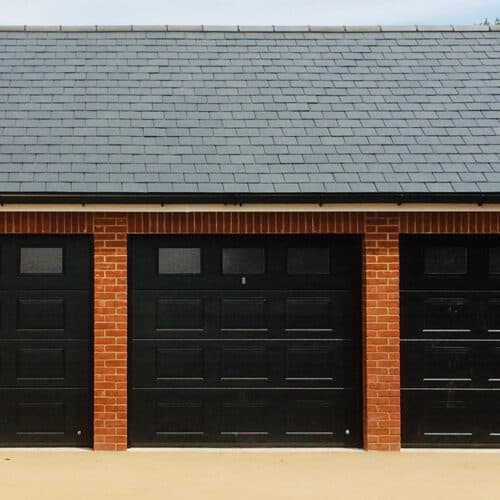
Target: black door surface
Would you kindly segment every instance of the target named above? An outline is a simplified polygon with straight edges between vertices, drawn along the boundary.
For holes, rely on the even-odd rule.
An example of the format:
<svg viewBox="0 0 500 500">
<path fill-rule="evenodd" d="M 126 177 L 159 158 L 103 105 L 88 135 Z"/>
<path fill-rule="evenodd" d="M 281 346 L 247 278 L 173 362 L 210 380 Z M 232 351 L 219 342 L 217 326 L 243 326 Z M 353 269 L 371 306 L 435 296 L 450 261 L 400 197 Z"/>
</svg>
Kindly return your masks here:
<svg viewBox="0 0 500 500">
<path fill-rule="evenodd" d="M 487 236 L 406 236 L 401 238 L 401 358 L 402 380 L 402 444 L 408 447 L 500 447 L 500 238 Z"/>
<path fill-rule="evenodd" d="M 89 386 L 90 372 L 89 368 L 90 354 L 89 336 L 90 322 L 90 240 L 85 237 L 30 237 L 0 237 L 0 446 L 89 446 L 91 441 Z"/>
<path fill-rule="evenodd" d="M 133 238 L 130 247 L 131 290 L 130 301 L 130 396 L 129 444 L 136 446 L 191 445 L 291 445 L 361 446 L 360 359 L 360 240 L 353 237 L 322 237 L 166 236 Z"/>
</svg>

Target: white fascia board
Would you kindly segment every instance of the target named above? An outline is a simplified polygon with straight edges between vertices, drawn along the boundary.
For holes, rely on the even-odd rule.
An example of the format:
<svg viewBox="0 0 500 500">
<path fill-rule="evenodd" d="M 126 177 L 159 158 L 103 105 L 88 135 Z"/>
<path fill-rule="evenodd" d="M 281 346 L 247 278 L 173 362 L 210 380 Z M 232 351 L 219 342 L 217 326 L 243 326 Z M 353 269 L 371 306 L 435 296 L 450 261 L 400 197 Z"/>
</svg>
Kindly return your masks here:
<svg viewBox="0 0 500 500">
<path fill-rule="evenodd" d="M 500 212 L 500 204 L 452 203 L 404 203 L 400 204 L 392 203 L 243 203 L 239 204 L 205 203 L 196 204 L 192 203 L 104 203 L 2 203 L 0 207 L 0 212 L 104 212 L 137 213 L 191 213 L 216 212 L 352 212 Z"/>
</svg>

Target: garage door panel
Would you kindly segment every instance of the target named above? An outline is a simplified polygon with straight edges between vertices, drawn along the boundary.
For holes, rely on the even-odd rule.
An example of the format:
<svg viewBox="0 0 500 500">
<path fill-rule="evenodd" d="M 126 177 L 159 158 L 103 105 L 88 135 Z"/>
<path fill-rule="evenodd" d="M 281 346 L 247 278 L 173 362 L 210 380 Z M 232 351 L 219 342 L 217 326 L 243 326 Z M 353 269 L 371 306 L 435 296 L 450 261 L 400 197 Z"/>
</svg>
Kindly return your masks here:
<svg viewBox="0 0 500 500">
<path fill-rule="evenodd" d="M 0 407 L 0 440 L 3 446 L 89 446 L 91 442 L 91 430 L 88 419 L 89 407 L 88 408 L 89 395 L 87 389 L 6 389 L 0 388 L 0 399 L 3 403 Z"/>
<path fill-rule="evenodd" d="M 352 339 L 355 335 L 357 319 L 356 315 L 357 307 L 355 295 L 347 291 L 314 292 L 295 290 L 288 292 L 281 302 L 283 323 L 282 328 L 285 334 L 291 337 L 303 335 L 310 337 L 344 339 Z"/>
<path fill-rule="evenodd" d="M 312 445 L 329 443 L 340 446 L 355 446 L 360 440 L 360 427 L 346 428 L 346 414 L 350 401 L 341 390 L 302 390 L 284 391 L 251 389 L 238 391 L 225 389 L 205 391 L 185 389 L 180 395 L 179 390 L 137 391 L 132 409 L 131 425 L 134 429 L 134 445 L 195 445 L 199 444 L 236 445 L 283 445 L 301 443 Z"/>
<path fill-rule="evenodd" d="M 177 437 L 177 439 L 198 437 L 206 435 L 205 417 L 206 409 L 203 400 L 196 398 L 174 398 L 167 401 L 160 401 L 156 403 L 154 419 L 156 426 L 153 427 L 157 438 L 161 439 Z"/>
<path fill-rule="evenodd" d="M 132 345 L 136 362 L 132 367 L 132 386 L 154 387 L 187 386 L 267 386 L 296 387 L 311 386 L 352 387 L 357 383 L 351 373 L 350 367 L 355 357 L 356 350 L 351 342 L 316 340 L 282 340 L 274 339 L 269 341 L 257 340 L 215 340 L 193 341 L 172 340 L 150 343 L 135 340 Z"/>
<path fill-rule="evenodd" d="M 172 298 L 162 297 L 157 299 L 156 304 L 156 318 L 155 331 L 163 333 L 187 332 L 194 333 L 202 333 L 206 331 L 205 326 L 205 300 L 200 298 Z"/>
<path fill-rule="evenodd" d="M 185 392 L 174 391 L 167 395 L 164 391 L 142 390 L 132 390 L 133 404 L 130 408 L 129 423 L 130 432 L 134 432 L 134 445 L 160 446 L 172 442 L 186 444 L 192 444 L 207 439 L 206 416 L 210 414 L 206 402 L 200 393 L 195 391 Z"/>
<path fill-rule="evenodd" d="M 332 323 L 331 319 L 333 307 L 330 297 L 295 297 L 286 299 L 285 331 L 290 332 L 305 332 L 320 331 L 324 333 L 333 333 Z"/>
<path fill-rule="evenodd" d="M 255 332 L 261 334 L 265 334 L 269 333 L 270 327 L 270 318 L 272 314 L 271 298 L 254 296 L 256 297 L 229 297 L 220 299 L 221 323 L 221 333 L 226 334 L 245 332 Z"/>
<path fill-rule="evenodd" d="M 208 297 L 200 294 L 184 292 L 180 293 L 163 293 L 152 291 L 141 291 L 131 293 L 131 299 L 134 305 L 134 314 L 131 320 L 135 339 L 151 339 L 183 337 L 191 335 L 195 337 L 208 332 L 208 318 L 209 314 Z"/>
<path fill-rule="evenodd" d="M 302 342 L 288 344 L 285 351 L 286 364 L 284 372 L 286 382 L 293 382 L 306 381 L 310 382 L 315 381 L 332 382 L 335 380 L 339 385 L 343 385 L 342 368 L 342 353 L 339 345 L 320 343 L 303 343 Z"/>
<path fill-rule="evenodd" d="M 317 340 L 309 341 L 295 340 L 285 344 L 284 358 L 285 358 L 284 380 L 287 386 L 321 386 L 342 387 L 348 389 L 354 389 L 358 381 L 351 369 L 352 364 L 356 362 L 358 350 L 356 344 L 350 341 L 335 341 Z"/>
<path fill-rule="evenodd" d="M 407 445 L 418 444 L 430 445 L 439 443 L 454 446 L 473 444 L 477 426 L 481 428 L 484 422 L 477 419 L 478 415 L 474 412 L 474 399 L 470 393 L 453 391 L 424 391 L 416 393 L 404 391 L 403 396 L 403 404 L 405 408 L 403 432 L 404 440 Z"/>
<path fill-rule="evenodd" d="M 481 334 L 479 313 L 480 307 L 479 300 L 470 296 L 448 294 L 444 297 L 442 294 L 413 292 L 404 294 L 401 298 L 401 308 L 406 312 L 401 317 L 401 331 L 405 338 L 409 339 L 462 338 L 467 339 Z"/>
<path fill-rule="evenodd" d="M 39 387 L 84 386 L 88 384 L 89 370 L 87 357 L 80 356 L 82 352 L 88 351 L 88 345 L 86 341 L 47 340 L 47 341 L 27 340 L 22 342 L 0 341 L 0 386 L 9 387 Z"/>
<path fill-rule="evenodd" d="M 272 368 L 279 362 L 277 345 L 270 342 L 263 343 L 230 341 L 218 345 L 221 345 L 214 348 L 219 351 L 215 353 L 217 366 L 216 371 L 217 376 L 213 383 L 221 383 L 225 385 L 238 384 L 268 384 L 276 381 Z"/>
<path fill-rule="evenodd" d="M 155 378 L 159 381 L 163 380 L 188 381 L 202 381 L 205 377 L 205 349 L 191 344 L 175 347 L 171 346 L 159 347 L 156 348 L 155 364 Z"/>
<path fill-rule="evenodd" d="M 0 340 L 47 339 L 51 338 L 58 339 L 87 339 L 89 326 L 89 306 L 90 296 L 88 291 L 59 291 L 55 292 L 50 290 L 38 291 L 0 291 Z"/>
<path fill-rule="evenodd" d="M 48 330 L 59 331 L 64 329 L 66 325 L 65 304 L 65 299 L 61 297 L 57 298 L 17 298 L 17 305 L 16 330 Z"/>
<path fill-rule="evenodd" d="M 463 293 L 449 292 L 445 295 L 441 292 L 433 292 L 405 291 L 401 297 L 401 308 L 406 312 L 401 317 L 401 329 L 403 338 L 416 339 L 427 338 L 431 339 L 444 338 L 461 338 L 500 339 L 500 299 L 495 293 L 478 291 Z"/>
<path fill-rule="evenodd" d="M 346 429 L 344 424 L 343 407 L 343 403 L 340 398 L 329 395 L 311 393 L 306 395 L 298 393 L 291 397 L 285 404 L 285 434 L 290 437 L 311 438 L 316 439 L 322 436 L 328 439 L 343 439 L 346 434 Z"/>
<path fill-rule="evenodd" d="M 65 291 L 64 296 L 60 296 L 46 291 L 44 293 L 34 292 L 20 294 L 16 299 L 16 321 L 15 330 L 18 338 L 31 337 L 35 338 L 44 337 L 57 338 L 58 336 L 75 339 L 87 339 L 89 327 L 89 303 L 90 299 L 88 291 Z"/>
<path fill-rule="evenodd" d="M 406 367 L 402 376 L 402 385 L 409 388 L 414 387 L 469 387 L 480 386 L 483 381 L 477 370 L 477 359 L 485 351 L 484 346 L 478 343 L 470 342 L 444 341 L 427 341 L 425 342 L 402 342 L 401 351 L 401 362 Z"/>
<path fill-rule="evenodd" d="M 229 338 L 235 336 L 253 338 L 259 336 L 287 337 L 291 338 L 302 335 L 326 338 L 351 339 L 355 336 L 357 317 L 356 313 L 355 294 L 346 291 L 330 292 L 290 291 L 285 292 L 271 291 L 252 292 L 228 291 L 222 295 L 220 291 L 182 291 L 176 292 L 136 291 L 131 294 L 134 305 L 134 312 L 132 323 L 135 338 L 145 339 L 201 337 Z"/>
<path fill-rule="evenodd" d="M 160 387 L 172 385 L 198 385 L 206 382 L 207 366 L 207 345 L 185 341 L 159 341 L 154 344 L 141 341 L 134 341 L 132 345 L 135 361 L 131 373 L 133 386 L 154 387 Z"/>
<path fill-rule="evenodd" d="M 414 447 L 424 446 L 433 447 L 474 447 L 479 445 L 487 447 L 496 447 L 500 442 L 498 430 L 500 423 L 498 399 L 500 395 L 498 391 L 439 390 L 429 391 L 418 391 L 404 390 L 402 394 L 403 421 L 402 428 L 402 435 L 405 446 Z"/>
<path fill-rule="evenodd" d="M 462 297 L 457 298 L 453 297 L 432 297 L 424 300 L 424 317 L 422 333 L 471 333 L 475 328 L 477 324 L 477 315 L 474 302 Z"/>
<path fill-rule="evenodd" d="M 270 438 L 273 433 L 273 429 L 277 428 L 279 424 L 275 407 L 276 401 L 273 401 L 266 392 L 258 391 L 226 391 L 217 395 L 216 406 L 218 424 L 216 430 L 218 436 L 223 440 L 230 441 L 234 439 L 261 439 Z"/>
</svg>

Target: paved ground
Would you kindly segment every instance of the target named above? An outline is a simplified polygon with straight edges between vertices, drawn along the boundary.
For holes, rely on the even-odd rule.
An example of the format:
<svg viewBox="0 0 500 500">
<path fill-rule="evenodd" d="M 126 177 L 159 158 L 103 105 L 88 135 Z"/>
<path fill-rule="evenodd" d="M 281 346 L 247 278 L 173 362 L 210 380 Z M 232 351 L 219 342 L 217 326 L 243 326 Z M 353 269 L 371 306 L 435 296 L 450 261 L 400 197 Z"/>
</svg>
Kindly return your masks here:
<svg viewBox="0 0 500 500">
<path fill-rule="evenodd" d="M 231 500 L 305 500 L 340 499 L 386 500 L 397 499 L 441 500 L 454 499 L 491 500 L 500 498 L 500 453 L 424 453 L 418 452 L 390 453 L 335 451 L 188 451 L 130 451 L 126 453 L 101 453 L 82 451 L 17 451 L 0 449 L 0 498 L 7 500 L 79 500 L 116 499 Z"/>
</svg>

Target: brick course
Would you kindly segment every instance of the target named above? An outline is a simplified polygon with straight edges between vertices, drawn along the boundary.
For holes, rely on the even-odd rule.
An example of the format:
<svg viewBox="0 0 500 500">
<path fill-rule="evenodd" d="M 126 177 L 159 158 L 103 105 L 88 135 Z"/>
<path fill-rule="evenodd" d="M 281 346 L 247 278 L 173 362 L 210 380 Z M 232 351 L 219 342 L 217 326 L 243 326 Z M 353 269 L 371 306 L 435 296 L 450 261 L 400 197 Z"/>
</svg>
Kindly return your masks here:
<svg viewBox="0 0 500 500">
<path fill-rule="evenodd" d="M 193 213 L 161 214 L 63 213 L 0 213 L 0 233 L 9 234 L 92 234 L 94 238 L 94 449 L 99 450 L 126 450 L 127 444 L 127 234 L 161 234 L 218 233 L 233 234 L 346 233 L 363 235 L 364 411 L 365 448 L 372 450 L 397 450 L 400 446 L 399 287 L 399 235 L 406 233 L 500 233 L 500 213 L 462 213 Z"/>
</svg>

